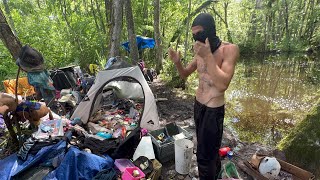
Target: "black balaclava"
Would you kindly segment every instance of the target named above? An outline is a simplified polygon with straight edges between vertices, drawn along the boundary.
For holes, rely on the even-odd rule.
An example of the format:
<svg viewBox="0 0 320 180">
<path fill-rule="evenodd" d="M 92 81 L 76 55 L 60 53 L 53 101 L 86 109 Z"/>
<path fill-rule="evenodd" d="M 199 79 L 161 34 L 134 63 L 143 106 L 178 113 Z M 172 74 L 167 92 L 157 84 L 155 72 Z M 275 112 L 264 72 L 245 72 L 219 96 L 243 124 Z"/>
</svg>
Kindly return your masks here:
<svg viewBox="0 0 320 180">
<path fill-rule="evenodd" d="M 213 53 L 218 49 L 221 44 L 221 41 L 217 35 L 216 37 L 216 33 L 215 22 L 212 16 L 212 15 L 205 13 L 201 13 L 195 18 L 192 24 L 192 27 L 197 26 L 202 26 L 204 30 L 195 34 L 193 34 L 193 37 L 195 41 L 199 41 L 205 43 L 206 38 L 208 38 L 210 44 L 211 52 Z"/>
</svg>

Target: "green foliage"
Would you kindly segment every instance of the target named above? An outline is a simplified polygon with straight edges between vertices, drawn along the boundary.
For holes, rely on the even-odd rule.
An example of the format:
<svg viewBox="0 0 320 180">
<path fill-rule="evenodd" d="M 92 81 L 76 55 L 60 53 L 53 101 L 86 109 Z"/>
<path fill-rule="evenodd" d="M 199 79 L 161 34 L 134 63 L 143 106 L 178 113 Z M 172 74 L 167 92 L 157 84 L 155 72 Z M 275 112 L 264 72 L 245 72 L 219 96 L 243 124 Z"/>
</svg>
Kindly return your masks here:
<svg viewBox="0 0 320 180">
<path fill-rule="evenodd" d="M 320 27 L 318 27 L 315 31 L 315 32 L 311 40 L 311 44 L 314 46 L 318 47 L 318 51 L 320 51 Z"/>
<path fill-rule="evenodd" d="M 0 82 L 1 80 L 0 86 L 0 90 L 4 89 L 3 88 L 3 84 L 2 81 L 6 79 L 11 79 L 15 78 L 17 71 L 17 66 L 15 66 L 11 55 L 8 51 L 4 46 L 0 44 L 0 59 L 1 63 L 0 64 Z"/>
<path fill-rule="evenodd" d="M 45 56 L 47 68 L 54 68 L 74 64 L 78 64 L 84 67 L 91 63 L 104 63 L 107 59 L 110 40 L 110 18 L 105 6 L 105 1 L 101 0 L 83 1 L 62 0 L 34 1 L 15 0 L 8 2 L 10 13 L 5 12 L 6 18 L 12 17 L 15 32 L 23 44 L 29 44 L 40 51 Z M 265 52 L 277 50 L 284 51 L 302 51 L 309 47 L 318 47 L 320 40 L 319 18 L 320 8 L 313 0 L 275 1 L 221 0 L 213 3 L 200 11 L 210 13 L 214 16 L 217 28 L 217 35 L 224 41 L 231 40 L 240 47 L 241 53 Z M 193 42 L 190 29 L 194 17 L 190 17 L 190 22 L 188 27 L 183 22 L 188 15 L 188 0 L 175 1 L 169 0 L 161 2 L 161 29 L 163 49 L 165 59 L 167 47 L 179 47 L 184 55 L 184 45 L 186 38 L 186 32 L 189 31 L 187 52 L 189 61 L 192 57 L 191 47 Z M 136 34 L 145 36 L 153 37 L 153 1 L 149 0 L 132 1 L 132 5 Z M 4 63 L 1 68 L 6 77 L 11 75 L 15 67 L 12 59 L 4 46 L 0 43 L 1 59 Z M 147 49 L 142 54 L 149 67 L 154 67 L 155 51 Z M 170 77 L 177 77 L 173 67 L 164 62 L 165 67 L 163 73 Z M 121 42 L 127 41 L 126 21 L 124 17 L 123 29 L 121 37 Z M 206 1 L 200 1 L 192 2 L 191 13 L 193 12 Z M 175 42 L 170 42 L 175 32 L 179 32 Z M 122 48 L 122 55 L 129 56 Z M 4 10 L 4 3 L 0 6 Z M 288 12 L 284 11 L 287 6 Z M 175 81 L 180 78 L 173 78 Z M 258 4 L 255 2 L 263 2 Z"/>
<path fill-rule="evenodd" d="M 88 16 L 92 11 L 91 6 L 86 7 L 81 3 L 66 1 L 66 6 L 65 10 L 62 1 L 50 1 L 46 2 L 40 1 L 40 8 L 35 1 L 10 1 L 9 6 L 11 16 L 13 20 L 15 29 L 20 40 L 24 44 L 29 44 L 38 50 L 45 56 L 46 64 L 49 68 L 65 66 L 73 63 L 78 62 L 83 66 L 90 63 L 94 63 L 98 60 L 100 56 L 104 54 L 103 47 L 106 46 L 106 35 L 101 34 L 101 29 L 97 29 L 94 23 L 94 19 L 92 16 Z M 97 55 L 96 51 L 100 52 Z M 62 13 L 65 12 L 66 16 Z M 7 61 L 11 61 L 8 58 Z"/>
</svg>

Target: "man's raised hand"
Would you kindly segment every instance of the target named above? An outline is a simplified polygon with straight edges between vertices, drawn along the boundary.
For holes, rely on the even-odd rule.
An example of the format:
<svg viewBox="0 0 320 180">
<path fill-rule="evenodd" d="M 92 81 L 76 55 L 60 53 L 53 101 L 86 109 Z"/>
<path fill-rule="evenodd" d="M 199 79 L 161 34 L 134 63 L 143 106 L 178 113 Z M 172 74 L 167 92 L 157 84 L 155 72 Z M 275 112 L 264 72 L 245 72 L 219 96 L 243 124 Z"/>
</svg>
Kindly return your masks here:
<svg viewBox="0 0 320 180">
<path fill-rule="evenodd" d="M 182 53 L 174 51 L 171 47 L 169 50 L 169 57 L 173 63 L 177 63 L 180 62 L 181 54 Z"/>
<path fill-rule="evenodd" d="M 198 55 L 203 58 L 204 58 L 208 55 L 211 54 L 211 50 L 210 45 L 208 38 L 205 41 L 205 43 L 199 42 L 201 41 L 196 41 L 196 43 L 194 45 L 194 53 Z"/>
</svg>

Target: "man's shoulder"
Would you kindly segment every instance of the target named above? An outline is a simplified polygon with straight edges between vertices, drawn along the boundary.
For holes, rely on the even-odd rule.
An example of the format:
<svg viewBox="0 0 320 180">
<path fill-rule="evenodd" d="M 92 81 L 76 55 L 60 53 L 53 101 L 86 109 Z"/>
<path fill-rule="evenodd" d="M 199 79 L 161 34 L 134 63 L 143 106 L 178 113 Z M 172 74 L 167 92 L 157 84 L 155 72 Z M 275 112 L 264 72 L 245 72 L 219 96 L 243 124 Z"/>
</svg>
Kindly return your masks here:
<svg viewBox="0 0 320 180">
<path fill-rule="evenodd" d="M 240 48 L 235 44 L 227 42 L 222 42 L 222 47 L 225 49 L 230 49 L 237 50 Z"/>
<path fill-rule="evenodd" d="M 230 54 L 230 53 L 234 54 L 238 54 L 239 52 L 239 47 L 235 44 L 234 44 L 227 42 L 222 42 L 223 52 L 223 54 Z"/>
<path fill-rule="evenodd" d="M 222 51 L 223 57 L 231 60 L 235 60 L 236 61 L 238 59 L 239 55 L 239 47 L 235 44 L 234 44 L 227 42 L 223 42 L 222 44 L 223 49 Z"/>
</svg>

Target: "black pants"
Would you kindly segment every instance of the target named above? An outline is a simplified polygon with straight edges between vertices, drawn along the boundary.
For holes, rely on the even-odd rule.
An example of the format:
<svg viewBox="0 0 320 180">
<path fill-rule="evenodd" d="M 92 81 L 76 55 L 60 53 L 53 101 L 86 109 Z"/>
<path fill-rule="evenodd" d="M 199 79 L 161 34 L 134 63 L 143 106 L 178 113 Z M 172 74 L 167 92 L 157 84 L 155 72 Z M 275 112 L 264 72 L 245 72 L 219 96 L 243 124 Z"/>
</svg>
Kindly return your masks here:
<svg viewBox="0 0 320 180">
<path fill-rule="evenodd" d="M 225 109 L 224 105 L 219 107 L 213 108 L 208 107 L 202 104 L 195 100 L 194 109 L 194 116 L 196 128 L 197 142 L 197 157 L 199 176 L 200 180 L 212 180 L 217 179 L 217 175 L 218 175 L 221 169 L 221 161 L 218 153 L 221 145 L 223 130 L 223 123 L 224 119 Z"/>
</svg>

